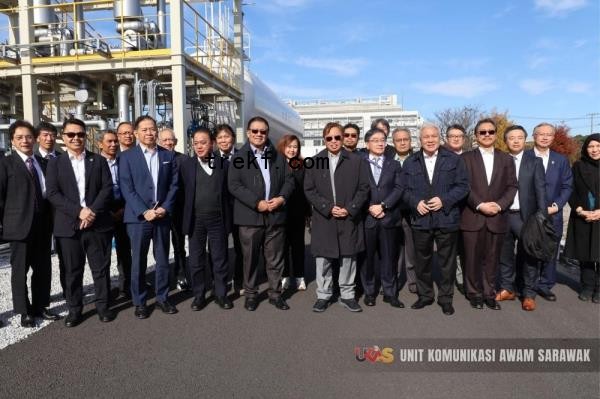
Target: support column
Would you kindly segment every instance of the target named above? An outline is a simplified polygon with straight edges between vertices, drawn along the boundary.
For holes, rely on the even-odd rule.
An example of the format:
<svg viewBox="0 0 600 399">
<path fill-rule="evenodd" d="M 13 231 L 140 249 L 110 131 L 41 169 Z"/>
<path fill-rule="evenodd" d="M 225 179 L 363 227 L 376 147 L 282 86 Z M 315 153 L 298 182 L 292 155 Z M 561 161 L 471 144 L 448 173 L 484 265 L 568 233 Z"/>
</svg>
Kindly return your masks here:
<svg viewBox="0 0 600 399">
<path fill-rule="evenodd" d="M 244 75 L 244 58 L 245 60 L 243 41 L 243 21 L 242 0 L 234 0 L 233 5 L 234 27 L 233 25 L 234 35 L 234 46 L 239 56 L 240 71 L 239 78 L 239 89 L 241 93 L 241 99 L 236 101 L 236 118 L 235 122 L 236 138 L 236 142 L 242 144 L 245 140 L 245 120 L 246 116 L 244 110 L 244 106 L 245 93 L 244 84 L 245 80 Z"/>
<path fill-rule="evenodd" d="M 23 118 L 35 125 L 39 122 L 39 105 L 37 93 L 37 81 L 33 73 L 31 62 L 31 52 L 29 48 L 21 48 L 21 74 L 22 84 L 23 106 Z M 32 0 L 18 0 L 19 14 L 18 18 L 19 24 L 19 45 L 28 44 L 34 41 L 33 15 Z"/>
<path fill-rule="evenodd" d="M 183 13 L 183 2 L 179 1 L 170 2 L 171 54 L 172 103 L 173 109 L 173 128 L 178 140 L 176 150 L 182 152 L 187 153 L 188 144 L 187 131 L 187 126 L 185 125 L 186 99 L 186 88 L 185 83 L 186 69 L 183 48 L 183 28 L 184 24 Z"/>
</svg>

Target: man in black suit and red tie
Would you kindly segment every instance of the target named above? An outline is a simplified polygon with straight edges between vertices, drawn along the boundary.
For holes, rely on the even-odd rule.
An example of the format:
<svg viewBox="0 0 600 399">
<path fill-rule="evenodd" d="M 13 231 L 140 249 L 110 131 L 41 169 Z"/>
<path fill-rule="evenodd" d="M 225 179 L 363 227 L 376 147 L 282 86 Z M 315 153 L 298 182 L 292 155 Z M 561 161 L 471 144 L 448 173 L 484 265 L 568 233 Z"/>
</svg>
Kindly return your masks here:
<svg viewBox="0 0 600 399">
<path fill-rule="evenodd" d="M 113 224 L 109 209 L 113 196 L 113 184 L 110 171 L 106 160 L 101 155 L 85 151 L 86 128 L 83 121 L 76 119 L 69 119 L 63 123 L 62 136 L 67 148 L 66 152 L 49 162 L 47 176 L 47 185 L 48 197 L 55 209 L 54 234 L 61 248 L 65 262 L 67 290 L 66 294 L 69 313 L 65 321 L 66 327 L 74 327 L 82 321 L 83 299 L 83 278 L 86 255 L 92 274 L 95 291 L 95 304 L 101 322 L 111 322 L 115 316 L 109 308 L 110 274 L 110 261 L 112 230 Z"/>
<path fill-rule="evenodd" d="M 11 283 L 14 312 L 21 315 L 21 327 L 35 327 L 35 316 L 48 320 L 56 320 L 60 317 L 48 310 L 50 295 L 51 273 L 51 224 L 49 206 L 46 199 L 46 186 L 45 177 L 46 163 L 44 159 L 33 154 L 35 135 L 33 126 L 28 122 L 20 120 L 10 125 L 9 132 L 11 143 L 15 151 L 11 155 L 0 159 L 0 231 L 3 239 L 10 242 L 11 258 Z M 31 303 L 29 299 L 27 284 L 27 274 L 30 267 L 33 271 L 31 279 Z"/>
</svg>

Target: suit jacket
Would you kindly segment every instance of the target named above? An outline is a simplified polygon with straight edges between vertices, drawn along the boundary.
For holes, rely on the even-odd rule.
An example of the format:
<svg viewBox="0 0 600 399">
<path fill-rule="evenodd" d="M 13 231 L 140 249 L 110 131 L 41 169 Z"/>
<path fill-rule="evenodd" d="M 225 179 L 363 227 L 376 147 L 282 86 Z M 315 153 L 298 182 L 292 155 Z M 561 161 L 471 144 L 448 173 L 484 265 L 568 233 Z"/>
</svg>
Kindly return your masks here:
<svg viewBox="0 0 600 399">
<path fill-rule="evenodd" d="M 181 164 L 180 175 L 181 179 L 180 184 L 180 189 L 183 195 L 183 230 L 184 234 L 189 235 L 193 233 L 195 217 L 195 200 L 197 191 L 204 188 L 196 186 L 196 172 L 198 167 L 201 167 L 196 156 L 192 157 L 185 156 L 185 159 L 181 160 Z M 231 217 L 231 210 L 229 204 L 229 193 L 227 185 L 227 180 L 228 164 L 222 157 L 216 157 L 213 161 L 212 177 L 217 179 L 221 190 L 213 195 L 220 196 L 221 206 L 221 214 L 228 234 L 232 228 Z"/>
<path fill-rule="evenodd" d="M 393 228 L 401 225 L 401 220 L 400 207 L 402 192 L 402 176 L 400 163 L 391 158 L 384 156 L 384 160 L 378 184 L 376 183 L 373 175 L 368 153 L 365 153 L 363 159 L 369 171 L 368 176 L 368 180 L 370 189 L 368 205 L 377 205 L 384 202 L 386 207 L 384 212 L 385 216 L 381 219 L 374 218 L 367 210 L 364 225 L 365 228 L 375 228 L 379 222 L 384 228 Z"/>
<path fill-rule="evenodd" d="M 250 226 L 277 225 L 284 225 L 286 220 L 287 204 L 294 189 L 294 180 L 283 156 L 274 149 L 272 144 L 269 140 L 267 153 L 269 158 L 270 189 L 269 198 L 274 198 L 280 196 L 284 198 L 286 203 L 273 212 L 265 213 L 258 213 L 257 208 L 257 203 L 265 197 L 265 183 L 255 155 L 254 155 L 248 142 L 231 159 L 228 172 L 228 187 L 231 194 L 235 198 L 234 205 L 234 224 Z M 261 163 L 265 162 L 260 158 Z"/>
<path fill-rule="evenodd" d="M 477 231 L 486 226 L 491 232 L 499 234 L 508 232 L 507 212 L 514 199 L 518 185 L 513 157 L 499 150 L 494 150 L 492 178 L 488 186 L 483 158 L 479 149 L 475 149 L 464 153 L 461 156 L 465 163 L 467 170 L 471 189 L 467 199 L 467 206 L 462 210 L 460 229 L 466 231 Z M 493 216 L 486 216 L 475 209 L 481 202 L 496 202 L 501 208 L 501 212 Z"/>
<path fill-rule="evenodd" d="M 518 193 L 520 214 L 523 223 L 533 214 L 540 210 L 547 215 L 547 208 L 545 204 L 546 193 L 545 192 L 545 183 L 544 170 L 542 160 L 534 156 L 531 152 L 525 151 L 522 156 L 518 177 Z"/>
<path fill-rule="evenodd" d="M 34 181 L 29 172 L 26 165 L 15 150 L 11 155 L 0 159 L 0 232 L 3 239 L 9 241 L 26 239 L 35 223 L 36 227 L 46 229 L 50 234 L 49 204 L 45 199 L 41 205 L 39 218 L 34 221 L 35 192 Z M 46 160 L 36 155 L 35 157 L 45 176 L 47 164 Z"/>
<path fill-rule="evenodd" d="M 154 207 L 154 184 L 141 147 L 137 144 L 136 146 L 120 154 L 119 169 L 119 177 L 121 193 L 125 200 L 124 223 L 145 223 L 143 212 Z M 178 169 L 175 159 L 175 154 L 157 145 L 159 167 L 157 185 L 157 195 L 156 199 L 158 206 L 164 208 L 168 213 L 167 218 L 172 214 L 176 199 L 178 184 Z"/>
<path fill-rule="evenodd" d="M 67 151 L 48 162 L 46 182 L 47 197 L 55 209 L 54 224 L 53 232 L 56 237 L 72 237 L 79 229 L 80 220 L 79 215 L 81 207 L 75 174 Z M 96 214 L 96 218 L 89 230 L 101 232 L 111 231 L 113 223 L 109 211 L 110 204 L 113 199 L 112 180 L 109 168 L 105 158 L 98 154 L 86 151 L 85 156 L 85 196 L 86 206 Z"/>
<path fill-rule="evenodd" d="M 365 215 L 364 207 L 367 203 L 369 194 L 369 171 L 367 165 L 362 157 L 342 149 L 334 174 L 336 197 L 334 202 L 329 166 L 328 154 L 326 148 L 314 157 L 313 167 L 306 170 L 304 184 L 305 194 L 313 209 L 312 216 L 311 251 L 314 256 L 337 258 L 341 256 L 353 256 L 365 249 L 364 240 L 363 223 Z M 349 213 L 348 217 L 341 219 L 334 218 L 331 214 L 331 210 L 335 205 L 345 208 Z"/>
<path fill-rule="evenodd" d="M 410 209 L 410 218 L 412 227 L 419 230 L 439 229 L 458 230 L 460 221 L 461 206 L 469 191 L 469 179 L 464 161 L 456 154 L 440 146 L 434 168 L 433 179 L 430 184 L 422 150 L 415 153 L 404 161 L 402 170 L 403 174 L 403 199 L 408 205 Z M 420 215 L 417 210 L 418 203 L 422 200 L 426 201 L 437 196 L 442 200 L 442 209 L 436 212 L 430 212 L 425 215 Z"/>
</svg>

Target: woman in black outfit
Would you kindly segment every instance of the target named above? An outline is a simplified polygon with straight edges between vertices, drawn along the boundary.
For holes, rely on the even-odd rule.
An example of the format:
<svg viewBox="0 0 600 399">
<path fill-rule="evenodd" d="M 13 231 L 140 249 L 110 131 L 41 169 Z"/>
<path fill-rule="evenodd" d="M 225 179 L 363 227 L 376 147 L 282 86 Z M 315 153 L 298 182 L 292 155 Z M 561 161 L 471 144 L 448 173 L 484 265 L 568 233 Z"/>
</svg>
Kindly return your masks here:
<svg viewBox="0 0 600 399">
<path fill-rule="evenodd" d="M 282 289 L 286 289 L 295 285 L 298 290 L 306 290 L 306 284 L 304 278 L 304 270 L 305 230 L 306 220 L 309 214 L 309 206 L 304 194 L 304 175 L 303 160 L 301 156 L 301 146 L 299 138 L 294 135 L 285 135 L 280 140 L 277 145 L 278 152 L 285 156 L 294 179 L 295 185 L 295 189 L 287 204 L 286 239 L 285 262 L 282 283 Z"/>
<path fill-rule="evenodd" d="M 567 234 L 565 255 L 570 258 L 579 260 L 581 269 L 581 291 L 579 295 L 580 300 L 588 302 L 591 298 L 594 303 L 600 303 L 600 134 L 592 134 L 586 138 L 581 150 L 581 159 L 575 162 L 572 168 L 574 180 L 574 187 L 570 201 L 571 211 Z"/>
</svg>

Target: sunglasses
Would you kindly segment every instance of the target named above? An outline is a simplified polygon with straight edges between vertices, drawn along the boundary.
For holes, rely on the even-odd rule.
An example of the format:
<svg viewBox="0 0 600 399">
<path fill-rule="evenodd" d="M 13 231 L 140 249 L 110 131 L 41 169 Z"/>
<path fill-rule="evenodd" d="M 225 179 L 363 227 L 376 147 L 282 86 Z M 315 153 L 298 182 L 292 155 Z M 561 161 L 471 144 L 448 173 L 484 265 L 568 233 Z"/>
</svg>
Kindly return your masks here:
<svg viewBox="0 0 600 399">
<path fill-rule="evenodd" d="M 325 141 L 330 142 L 333 140 L 338 141 L 342 140 L 340 135 L 336 135 L 334 136 L 329 136 L 325 137 Z"/>
<path fill-rule="evenodd" d="M 84 132 L 64 132 L 63 135 L 65 135 L 70 139 L 72 139 L 76 137 L 80 138 L 84 138 L 86 137 L 86 133 Z"/>
<path fill-rule="evenodd" d="M 482 130 L 477 132 L 479 136 L 480 135 L 482 136 L 489 135 L 493 135 L 497 132 L 494 130 Z"/>
<path fill-rule="evenodd" d="M 252 129 L 249 131 L 253 134 L 257 134 L 266 135 L 268 132 L 268 130 L 264 129 Z"/>
<path fill-rule="evenodd" d="M 352 138 L 356 138 L 359 136 L 355 133 L 344 133 L 344 137 L 347 138 L 351 137 Z"/>
</svg>

